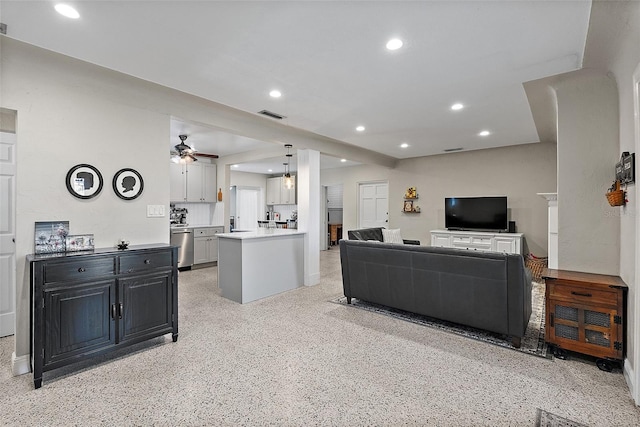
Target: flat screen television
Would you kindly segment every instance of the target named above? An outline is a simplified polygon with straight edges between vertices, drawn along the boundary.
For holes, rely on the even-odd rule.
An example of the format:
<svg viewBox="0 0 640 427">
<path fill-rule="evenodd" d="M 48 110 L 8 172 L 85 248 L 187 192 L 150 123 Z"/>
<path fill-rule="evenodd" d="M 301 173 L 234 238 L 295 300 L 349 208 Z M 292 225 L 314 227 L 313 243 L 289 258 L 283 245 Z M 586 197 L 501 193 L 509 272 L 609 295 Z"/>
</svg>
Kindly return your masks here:
<svg viewBox="0 0 640 427">
<path fill-rule="evenodd" d="M 507 230 L 508 226 L 507 211 L 507 196 L 494 196 L 492 197 L 457 197 L 445 198 L 445 227 L 450 230 L 483 230 L 500 231 Z"/>
</svg>

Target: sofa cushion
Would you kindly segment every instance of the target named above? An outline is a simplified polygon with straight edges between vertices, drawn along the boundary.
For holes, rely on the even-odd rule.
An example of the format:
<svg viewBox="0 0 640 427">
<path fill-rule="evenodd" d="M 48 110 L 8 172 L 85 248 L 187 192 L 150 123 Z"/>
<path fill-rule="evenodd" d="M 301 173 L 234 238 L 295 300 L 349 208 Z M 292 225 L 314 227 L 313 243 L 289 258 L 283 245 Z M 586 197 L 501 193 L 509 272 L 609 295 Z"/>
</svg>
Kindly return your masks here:
<svg viewBox="0 0 640 427">
<path fill-rule="evenodd" d="M 383 242 L 387 243 L 398 244 L 404 244 L 403 240 L 401 236 L 400 229 L 382 229 L 383 238 Z"/>
<path fill-rule="evenodd" d="M 365 228 L 367 229 L 348 230 L 348 236 L 349 240 L 362 240 L 366 241 L 371 240 L 376 240 L 381 242 L 383 241 L 382 228 Z"/>
</svg>

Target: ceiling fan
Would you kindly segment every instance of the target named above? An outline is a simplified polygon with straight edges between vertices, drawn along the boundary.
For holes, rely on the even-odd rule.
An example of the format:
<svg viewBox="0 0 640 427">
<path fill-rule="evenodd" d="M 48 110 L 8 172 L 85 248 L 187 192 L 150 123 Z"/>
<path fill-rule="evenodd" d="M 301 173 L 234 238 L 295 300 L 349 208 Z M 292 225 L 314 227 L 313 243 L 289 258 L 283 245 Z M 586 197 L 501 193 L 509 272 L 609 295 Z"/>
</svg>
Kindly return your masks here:
<svg viewBox="0 0 640 427">
<path fill-rule="evenodd" d="M 185 143 L 188 136 L 184 134 L 179 135 L 181 143 L 174 146 L 174 150 L 171 150 L 171 160 L 175 163 L 190 163 L 194 162 L 198 160 L 195 156 L 199 156 L 213 158 L 218 158 L 218 155 L 199 153 L 194 149 Z"/>
</svg>

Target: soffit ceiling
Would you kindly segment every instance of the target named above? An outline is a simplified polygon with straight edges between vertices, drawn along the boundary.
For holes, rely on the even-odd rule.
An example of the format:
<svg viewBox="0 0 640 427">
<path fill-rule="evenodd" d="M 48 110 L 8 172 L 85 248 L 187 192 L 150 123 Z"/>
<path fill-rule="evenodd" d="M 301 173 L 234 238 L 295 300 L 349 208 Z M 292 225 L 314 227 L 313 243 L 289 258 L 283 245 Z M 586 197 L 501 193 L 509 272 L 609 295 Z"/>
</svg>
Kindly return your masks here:
<svg viewBox="0 0 640 427">
<path fill-rule="evenodd" d="M 56 13 L 51 1 L 1 1 L 1 21 L 8 25 L 8 36 L 38 46 L 252 113 L 265 109 L 287 116 L 285 124 L 401 159 L 442 153 L 446 149 L 461 148 L 469 150 L 538 142 L 538 136 L 522 83 L 582 68 L 591 5 L 590 1 L 252 1 L 69 1 L 80 13 L 81 18 L 73 21 Z M 258 149 L 269 143 L 232 136 L 212 128 L 210 137 L 203 137 L 196 147 L 201 151 L 224 155 L 240 150 Z M 174 136 L 193 125 L 185 121 L 172 122 L 172 145 L 179 142 Z M 388 51 L 384 45 L 392 36 L 401 38 L 405 45 L 397 51 Z M 283 95 L 276 100 L 268 95 L 270 90 L 279 89 Z M 458 102 L 466 106 L 460 111 L 451 111 L 450 106 Z M 477 136 L 484 129 L 492 132 L 487 138 Z M 355 132 L 357 124 L 367 127 L 364 132 Z"/>
</svg>

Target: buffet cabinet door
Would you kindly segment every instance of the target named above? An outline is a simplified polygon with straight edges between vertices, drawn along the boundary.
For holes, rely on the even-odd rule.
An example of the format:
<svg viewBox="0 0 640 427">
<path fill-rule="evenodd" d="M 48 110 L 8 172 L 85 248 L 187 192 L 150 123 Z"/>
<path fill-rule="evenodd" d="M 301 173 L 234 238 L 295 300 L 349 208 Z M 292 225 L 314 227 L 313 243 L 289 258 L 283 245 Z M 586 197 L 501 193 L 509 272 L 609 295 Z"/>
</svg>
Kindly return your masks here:
<svg viewBox="0 0 640 427">
<path fill-rule="evenodd" d="M 116 337 L 115 328 L 115 314 L 116 284 L 115 279 L 83 283 L 73 286 L 56 287 L 52 286 L 44 290 L 45 314 L 44 335 L 45 333 L 44 360 L 45 365 L 58 363 L 71 358 L 96 352 L 104 348 L 114 345 Z"/>
<path fill-rule="evenodd" d="M 119 342 L 147 339 L 150 335 L 157 336 L 164 333 L 172 332 L 173 328 L 173 307 L 171 271 L 150 275 L 136 276 L 120 279 L 118 283 L 119 301 L 117 311 L 119 322 Z"/>
</svg>

